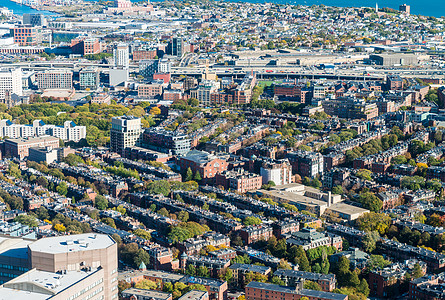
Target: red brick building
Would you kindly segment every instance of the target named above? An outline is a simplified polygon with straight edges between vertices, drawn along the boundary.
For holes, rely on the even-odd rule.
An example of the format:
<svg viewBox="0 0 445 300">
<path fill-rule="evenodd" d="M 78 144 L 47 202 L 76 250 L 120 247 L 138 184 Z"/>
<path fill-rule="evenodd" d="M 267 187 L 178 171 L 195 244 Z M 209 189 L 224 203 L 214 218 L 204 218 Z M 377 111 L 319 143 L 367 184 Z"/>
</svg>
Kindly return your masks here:
<svg viewBox="0 0 445 300">
<path fill-rule="evenodd" d="M 260 225 L 256 226 L 252 225 L 254 226 L 248 226 L 244 228 L 239 231 L 239 234 L 244 241 L 247 245 L 254 243 L 261 240 L 265 240 L 266 241 L 273 236 L 273 231 L 272 227 L 264 225 Z"/>
<path fill-rule="evenodd" d="M 154 74 L 153 75 L 153 79 L 156 80 L 163 80 L 165 84 L 169 83 L 169 82 L 171 78 L 171 74 L 169 73 L 156 73 Z"/>
<path fill-rule="evenodd" d="M 90 54 L 97 54 L 101 52 L 101 46 L 99 40 L 100 39 L 94 38 L 82 37 L 78 37 L 78 38 L 71 40 L 71 45 L 72 53 L 75 54 L 87 55 Z"/>
<path fill-rule="evenodd" d="M 154 59 L 155 59 L 156 55 L 156 49 L 151 49 L 153 50 L 137 50 L 133 51 L 133 61 L 137 62 L 141 60 Z"/>
<path fill-rule="evenodd" d="M 163 88 L 161 84 L 151 83 L 153 84 L 142 84 L 138 86 L 138 96 L 141 97 L 153 97 L 158 96 L 162 94 Z"/>
<path fill-rule="evenodd" d="M 193 150 L 183 156 L 179 158 L 179 164 L 181 171 L 185 173 L 189 167 L 194 175 L 198 170 L 204 183 L 213 183 L 217 174 L 227 170 L 228 162 L 212 154 L 203 151 Z"/>
<path fill-rule="evenodd" d="M 253 281 L 246 286 L 245 290 L 245 294 L 246 300 L 269 300 L 273 299 L 288 300 L 296 300 L 300 299 L 304 297 L 311 300 L 348 300 L 348 295 L 332 293 L 330 292 L 317 291 L 305 289 L 303 289 L 303 282 L 299 285 L 295 287 L 281 286 L 273 284 L 266 283 L 262 283 Z"/>
<path fill-rule="evenodd" d="M 221 185 L 226 189 L 230 189 L 237 192 L 244 193 L 251 190 L 256 190 L 261 188 L 262 182 L 262 177 L 257 174 L 251 173 L 242 169 L 226 171 L 216 175 L 216 185 Z"/>
<path fill-rule="evenodd" d="M 36 27 L 29 25 L 19 25 L 13 29 L 13 36 L 14 42 L 15 44 L 19 44 L 19 46 L 34 46 L 41 42 L 42 38 L 41 28 L 40 27 Z"/>
</svg>

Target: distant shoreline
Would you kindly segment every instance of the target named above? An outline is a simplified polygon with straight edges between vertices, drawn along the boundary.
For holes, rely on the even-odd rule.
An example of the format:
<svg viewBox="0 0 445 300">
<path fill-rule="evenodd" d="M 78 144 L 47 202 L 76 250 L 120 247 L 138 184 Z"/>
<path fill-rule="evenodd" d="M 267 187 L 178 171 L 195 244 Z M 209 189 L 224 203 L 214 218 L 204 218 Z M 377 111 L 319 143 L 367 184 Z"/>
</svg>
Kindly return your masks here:
<svg viewBox="0 0 445 300">
<path fill-rule="evenodd" d="M 362 0 L 358 1 L 351 6 L 350 0 L 214 0 L 216 1 L 246 3 L 269 3 L 283 5 L 302 5 L 304 6 L 321 5 L 340 8 L 356 8 L 367 7 L 374 8 L 376 3 L 380 2 L 377 0 Z M 438 9 L 433 9 L 432 11 L 426 10 L 424 4 L 422 11 L 418 11 L 420 2 L 417 2 L 420 0 L 410 0 L 412 14 L 416 15 L 442 17 L 436 14 L 441 11 L 439 14 L 445 15 L 445 1 L 441 0 L 431 0 L 432 2 L 429 6 L 434 6 Z M 44 11 L 56 14 L 61 14 L 59 10 L 51 6 L 44 5 L 40 6 L 34 6 L 21 3 L 22 0 L 6 0 L 22 6 L 25 6 L 37 11 Z M 385 2 L 384 6 L 380 8 L 387 7 L 397 10 L 399 4 L 405 3 L 405 0 L 390 0 Z M 98 2 L 95 0 L 84 0 L 85 3 Z M 163 2 L 163 0 L 152 0 L 153 3 L 159 2 Z M 130 0 L 134 3 L 141 1 L 142 0 Z"/>
<path fill-rule="evenodd" d="M 49 6 L 44 6 L 40 7 L 34 6 L 27 4 L 22 3 L 21 0 L 6 0 L 6 3 L 2 3 L 0 6 L 4 7 L 13 11 L 14 15 L 21 15 L 24 13 L 28 13 L 28 11 L 23 9 L 19 8 L 19 12 L 17 12 L 17 7 L 25 7 L 29 9 L 29 13 L 35 12 L 36 13 L 40 12 L 46 15 L 53 15 L 58 14 L 58 12 L 54 10 Z M 12 3 L 9 6 L 8 3 Z"/>
</svg>

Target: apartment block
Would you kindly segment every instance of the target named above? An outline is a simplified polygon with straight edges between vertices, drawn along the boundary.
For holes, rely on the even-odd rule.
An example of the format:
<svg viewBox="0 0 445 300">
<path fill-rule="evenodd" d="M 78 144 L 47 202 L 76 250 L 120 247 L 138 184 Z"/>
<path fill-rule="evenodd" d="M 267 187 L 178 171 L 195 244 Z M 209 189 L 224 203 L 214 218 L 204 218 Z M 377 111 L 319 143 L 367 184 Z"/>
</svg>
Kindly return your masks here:
<svg viewBox="0 0 445 300">
<path fill-rule="evenodd" d="M 274 276 L 278 276 L 287 286 L 298 286 L 301 281 L 309 280 L 318 283 L 323 291 L 328 292 L 332 292 L 336 287 L 336 279 L 334 274 L 323 274 L 308 272 L 292 270 L 279 269 L 274 272 Z"/>
<path fill-rule="evenodd" d="M 47 70 L 45 71 L 39 72 L 36 74 L 37 78 L 37 84 L 38 88 L 43 90 L 46 89 L 73 89 L 73 83 L 72 79 L 73 75 L 72 71 L 68 70 Z"/>
<path fill-rule="evenodd" d="M 97 54 L 101 52 L 101 47 L 99 39 L 82 36 L 71 40 L 71 45 L 72 53 L 75 54 L 81 54 L 82 56 L 86 55 Z"/>
<path fill-rule="evenodd" d="M 140 146 L 142 138 L 142 132 L 141 119 L 133 116 L 124 116 L 120 117 L 112 117 L 112 125 L 111 129 L 110 138 L 111 151 L 116 152 L 120 154 L 124 154 L 125 148 L 130 147 L 136 146 Z"/>
<path fill-rule="evenodd" d="M 292 167 L 287 159 L 282 159 L 278 160 L 269 160 L 264 162 L 260 170 L 260 173 L 262 177 L 262 183 L 266 185 L 269 181 L 273 181 L 277 185 L 283 185 L 288 184 L 292 182 Z"/>
<path fill-rule="evenodd" d="M 65 141 L 71 141 L 78 142 L 86 137 L 86 126 L 77 126 L 74 122 L 70 121 L 65 121 L 63 126 L 59 126 L 50 124 L 46 124 L 40 120 L 34 120 L 32 124 L 28 125 L 22 124 L 13 124 L 9 119 L 0 120 L 0 137 L 7 137 L 15 139 L 22 138 L 27 138 L 43 136 L 51 136 L 56 137 Z"/>
<path fill-rule="evenodd" d="M 227 189 L 228 189 L 242 193 L 246 193 L 247 191 L 260 189 L 262 185 L 262 177 L 257 174 L 251 173 L 242 169 L 238 169 L 234 170 L 228 170 L 216 175 L 216 185 L 220 185 Z"/>
<path fill-rule="evenodd" d="M 142 84 L 138 85 L 138 95 L 139 97 L 148 98 L 158 97 L 158 96 L 162 95 L 163 89 L 163 85 L 159 83 L 152 83 L 148 84 Z"/>
<path fill-rule="evenodd" d="M 272 227 L 265 225 L 253 225 L 245 227 L 239 231 L 239 234 L 246 244 L 248 245 L 259 241 L 262 240 L 266 241 L 273 236 L 273 232 Z"/>
<path fill-rule="evenodd" d="M 167 153 L 171 153 L 173 155 L 185 155 L 189 152 L 191 147 L 191 143 L 190 139 L 188 135 L 172 131 L 170 131 L 154 128 L 156 129 L 148 129 L 144 131 L 143 138 L 144 144 L 146 144 L 151 148 L 155 148 L 155 150 Z"/>
<path fill-rule="evenodd" d="M 329 115 L 334 116 L 338 116 L 339 118 L 358 119 L 362 119 L 369 120 L 378 116 L 378 108 L 376 103 L 369 103 L 362 99 L 357 99 L 349 97 L 341 97 L 343 98 L 330 99 L 322 101 L 322 105 L 325 112 Z"/>
<path fill-rule="evenodd" d="M 318 175 L 322 176 L 324 172 L 324 159 L 322 154 L 318 152 L 314 152 L 298 150 L 297 151 L 288 153 L 286 155 L 292 165 L 293 173 L 299 174 L 301 177 L 305 177 L 314 178 Z"/>
</svg>

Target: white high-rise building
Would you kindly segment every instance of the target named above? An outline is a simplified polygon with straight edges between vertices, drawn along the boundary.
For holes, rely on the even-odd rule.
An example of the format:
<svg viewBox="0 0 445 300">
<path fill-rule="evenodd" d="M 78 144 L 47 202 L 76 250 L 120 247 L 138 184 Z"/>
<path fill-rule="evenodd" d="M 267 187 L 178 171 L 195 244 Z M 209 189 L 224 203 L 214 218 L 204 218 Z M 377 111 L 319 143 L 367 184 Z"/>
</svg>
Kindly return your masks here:
<svg viewBox="0 0 445 300">
<path fill-rule="evenodd" d="M 114 63 L 115 67 L 121 67 L 128 68 L 129 66 L 129 49 L 127 44 L 122 43 L 117 45 L 113 51 Z"/>
<path fill-rule="evenodd" d="M 124 154 L 125 148 L 130 147 L 136 146 L 140 146 L 142 138 L 143 131 L 141 123 L 141 119 L 133 116 L 124 116 L 120 117 L 113 117 L 111 130 L 110 139 L 111 150 L 120 154 Z"/>
<path fill-rule="evenodd" d="M 5 99 L 5 93 L 7 90 L 11 94 L 15 94 L 19 96 L 23 96 L 22 83 L 22 72 L 20 68 L 2 68 L 0 71 L 0 99 Z"/>
<path fill-rule="evenodd" d="M 170 73 L 171 71 L 171 62 L 167 59 L 160 59 L 158 63 L 158 72 L 161 73 Z"/>
</svg>

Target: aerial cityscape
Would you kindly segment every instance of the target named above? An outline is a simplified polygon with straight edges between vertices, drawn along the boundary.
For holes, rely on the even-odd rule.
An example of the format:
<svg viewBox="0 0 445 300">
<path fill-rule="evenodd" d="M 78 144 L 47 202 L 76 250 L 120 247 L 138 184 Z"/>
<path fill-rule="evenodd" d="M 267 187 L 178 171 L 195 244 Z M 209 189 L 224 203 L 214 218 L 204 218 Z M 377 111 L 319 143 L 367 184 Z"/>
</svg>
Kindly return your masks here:
<svg viewBox="0 0 445 300">
<path fill-rule="evenodd" d="M 0 5 L 0 300 L 112 300 L 350 300 L 383 299 L 430 300 L 445 299 L 445 21 L 443 3 L 363 2 L 345 4 L 342 0 L 316 3 L 274 0 L 270 3 L 200 0 L 161 1 L 99 0 L 1 0 Z"/>
</svg>

